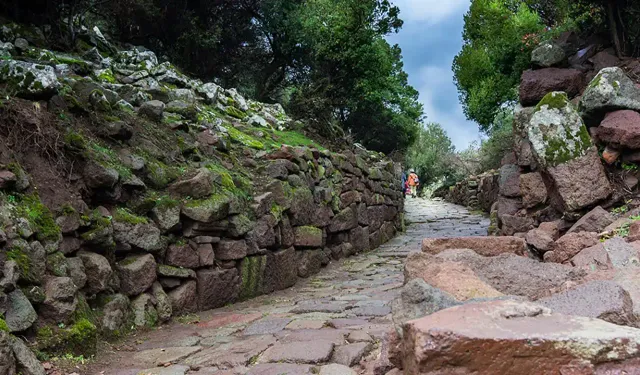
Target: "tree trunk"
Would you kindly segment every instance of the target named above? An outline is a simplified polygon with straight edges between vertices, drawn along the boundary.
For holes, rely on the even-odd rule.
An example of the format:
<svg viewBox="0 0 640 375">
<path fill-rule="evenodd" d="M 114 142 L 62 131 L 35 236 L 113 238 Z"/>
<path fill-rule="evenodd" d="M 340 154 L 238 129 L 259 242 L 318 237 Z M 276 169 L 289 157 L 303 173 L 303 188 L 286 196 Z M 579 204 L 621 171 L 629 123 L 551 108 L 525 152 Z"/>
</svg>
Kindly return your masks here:
<svg viewBox="0 0 640 375">
<path fill-rule="evenodd" d="M 620 30 L 622 26 L 618 20 L 620 19 L 619 14 L 619 8 L 616 0 L 607 0 L 607 12 L 608 20 L 611 36 L 614 46 L 616 53 L 619 58 L 623 58 L 625 54 L 624 42 L 620 39 L 623 37 L 623 30 Z"/>
</svg>

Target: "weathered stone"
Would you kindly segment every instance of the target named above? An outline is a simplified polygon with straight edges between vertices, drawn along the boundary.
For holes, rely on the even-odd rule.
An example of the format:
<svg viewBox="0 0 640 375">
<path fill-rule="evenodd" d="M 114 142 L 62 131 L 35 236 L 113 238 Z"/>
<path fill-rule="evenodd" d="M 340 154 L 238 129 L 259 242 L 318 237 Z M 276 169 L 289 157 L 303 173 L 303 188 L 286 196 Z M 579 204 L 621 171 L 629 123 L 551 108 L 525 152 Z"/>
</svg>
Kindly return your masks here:
<svg viewBox="0 0 640 375">
<path fill-rule="evenodd" d="M 129 298 L 121 294 L 116 294 L 108 297 L 109 301 L 104 306 L 102 310 L 103 314 L 102 321 L 101 320 L 102 329 L 108 332 L 116 332 L 123 328 L 127 321 L 130 303 Z"/>
<path fill-rule="evenodd" d="M 337 232 L 349 230 L 354 228 L 358 226 L 358 222 L 357 211 L 356 211 L 349 207 L 341 211 L 333 217 L 329 226 L 328 231 L 332 233 Z"/>
<path fill-rule="evenodd" d="M 71 315 L 75 311 L 77 303 L 75 296 L 77 289 L 71 278 L 66 277 L 52 277 L 47 279 L 45 286 L 45 299 L 39 310 L 40 318 L 47 319 L 55 323 L 63 322 L 67 322 Z"/>
<path fill-rule="evenodd" d="M 556 241 L 552 251 L 545 253 L 544 258 L 545 262 L 549 262 L 562 263 L 570 259 L 584 249 L 596 245 L 598 242 L 598 237 L 597 233 L 589 232 L 575 232 L 564 235 Z"/>
<path fill-rule="evenodd" d="M 228 195 L 215 194 L 205 200 L 193 201 L 184 205 L 181 211 L 184 216 L 195 221 L 203 223 L 209 223 L 226 218 L 230 212 L 230 207 L 232 200 Z"/>
<path fill-rule="evenodd" d="M 218 244 L 215 250 L 215 258 L 219 260 L 236 260 L 241 259 L 247 256 L 248 247 L 246 241 L 242 240 L 221 240 Z"/>
<path fill-rule="evenodd" d="M 150 327 L 155 326 L 158 322 L 158 315 L 157 311 L 154 306 L 153 302 L 153 298 L 149 293 L 144 293 L 139 295 L 131 301 L 131 307 L 133 318 L 133 322 L 136 326 L 141 327 L 145 326 Z"/>
<path fill-rule="evenodd" d="M 463 301 L 475 298 L 490 298 L 504 295 L 484 282 L 468 267 L 461 263 L 442 260 L 431 255 L 427 254 L 411 255 L 406 259 L 404 271 L 404 280 L 405 284 L 411 280 L 418 278 L 423 280 L 431 286 L 450 294 L 458 300 Z"/>
<path fill-rule="evenodd" d="M 168 295 L 171 302 L 172 310 L 174 315 L 184 314 L 194 312 L 198 310 L 198 302 L 197 285 L 196 281 L 191 280 L 182 283 L 180 286 L 170 291 Z"/>
<path fill-rule="evenodd" d="M 50 66 L 15 60 L 10 59 L 6 60 L 3 59 L 0 63 L 0 81 L 11 81 L 10 87 L 18 96 L 30 99 L 46 99 L 54 95 L 61 86 L 56 76 L 54 68 Z"/>
<path fill-rule="evenodd" d="M 302 226 L 293 228 L 295 239 L 294 244 L 296 248 L 318 248 L 323 246 L 323 233 L 321 229 L 309 226 Z"/>
<path fill-rule="evenodd" d="M 195 271 L 186 268 L 182 268 L 161 264 L 157 265 L 157 274 L 164 277 L 179 278 L 185 279 L 188 278 L 195 278 L 196 276 Z"/>
<path fill-rule="evenodd" d="M 265 292 L 268 292 L 285 289 L 294 285 L 297 281 L 298 271 L 297 253 L 293 247 L 275 252 L 269 252 L 267 255 L 267 264 L 264 277 L 265 283 Z"/>
<path fill-rule="evenodd" d="M 343 249 L 348 251 L 344 252 L 346 257 L 353 254 L 349 251 L 349 244 L 353 249 L 353 253 L 358 253 L 362 252 L 369 251 L 371 248 L 369 240 L 369 227 L 356 227 L 349 232 L 349 243 L 343 243 Z"/>
<path fill-rule="evenodd" d="M 319 272 L 322 266 L 322 262 L 323 254 L 321 250 L 305 250 L 301 251 L 297 251 L 298 265 L 298 277 L 306 278 Z"/>
<path fill-rule="evenodd" d="M 552 41 L 543 43 L 535 48 L 532 52 L 531 60 L 533 64 L 543 68 L 547 68 L 561 64 L 565 61 L 567 57 L 562 47 Z"/>
<path fill-rule="evenodd" d="M 617 148 L 640 149 L 640 113 L 632 110 L 621 110 L 607 113 L 600 125 L 593 129 L 593 135 L 601 142 Z"/>
<path fill-rule="evenodd" d="M 555 313 L 570 315 L 574 315 L 601 319 L 618 325 L 637 326 L 637 319 L 634 315 L 633 310 L 633 303 L 628 293 L 619 285 L 611 281 L 593 281 L 578 286 L 574 289 L 559 293 L 537 301 L 539 304 L 549 308 Z"/>
<path fill-rule="evenodd" d="M 19 332 L 28 329 L 36 320 L 38 316 L 32 305 L 24 294 L 20 289 L 17 289 L 8 294 L 8 304 L 5 319 L 10 332 Z"/>
<path fill-rule="evenodd" d="M 422 251 L 426 253 L 436 254 L 449 249 L 470 249 L 483 256 L 493 256 L 504 253 L 511 253 L 521 255 L 525 254 L 526 250 L 526 242 L 521 238 L 504 236 L 506 237 L 464 237 L 442 238 L 428 238 L 423 240 L 422 245 Z"/>
<path fill-rule="evenodd" d="M 527 132 L 538 162 L 542 167 L 554 167 L 586 155 L 593 145 L 580 115 L 563 92 L 551 92 L 544 97 L 537 106 L 530 120 Z"/>
<path fill-rule="evenodd" d="M 607 198 L 611 193 L 612 189 L 603 166 L 595 149 L 590 149 L 585 155 L 554 167 L 548 168 L 548 172 L 554 184 L 564 210 L 573 211 L 593 205 L 598 202 Z"/>
<path fill-rule="evenodd" d="M 319 375 L 358 375 L 355 371 L 348 367 L 344 365 L 336 364 L 330 364 L 328 365 L 322 366 L 320 370 Z"/>
<path fill-rule="evenodd" d="M 580 109 L 585 115 L 586 120 L 589 125 L 597 125 L 606 113 L 617 110 L 629 110 L 640 111 L 640 91 L 622 69 L 617 67 L 603 68 L 591 82 L 582 96 L 580 102 Z"/>
<path fill-rule="evenodd" d="M 11 338 L 7 332 L 0 330 L 0 374 L 5 375 L 12 375 L 16 373 L 16 362 L 11 345 Z"/>
<path fill-rule="evenodd" d="M 621 154 L 621 151 L 613 148 L 609 146 L 606 146 L 604 150 L 602 152 L 602 159 L 609 165 L 610 165 L 616 162 L 619 158 Z M 591 132 L 595 132 L 595 129 L 594 131 Z"/>
<path fill-rule="evenodd" d="M 83 261 L 77 257 L 67 258 L 68 276 L 71 278 L 78 289 L 82 289 L 86 285 L 87 277 Z"/>
<path fill-rule="evenodd" d="M 181 210 L 179 205 L 169 205 L 167 206 L 157 206 L 152 209 L 150 215 L 158 227 L 164 232 L 169 232 L 175 230 L 179 226 L 180 222 L 180 212 Z"/>
<path fill-rule="evenodd" d="M 619 326 L 596 319 L 550 313 L 548 309 L 530 303 L 505 300 L 457 306 L 408 323 L 404 326 L 404 374 L 469 373 L 534 373 L 545 374 L 569 372 L 574 373 L 594 373 L 608 362 L 622 364 L 635 358 L 640 347 L 640 333 L 637 329 Z M 485 351 L 489 350 L 494 356 L 469 355 L 468 349 L 482 345 Z M 601 356 L 602 351 L 616 354 L 612 356 Z M 592 347 L 597 342 L 597 350 L 584 350 Z M 537 344 L 531 345 L 533 339 Z"/>
<path fill-rule="evenodd" d="M 19 374 L 28 375 L 47 375 L 42 365 L 38 360 L 29 347 L 23 342 L 21 338 L 15 337 L 10 337 L 11 342 L 10 343 L 17 364 L 16 368 Z"/>
<path fill-rule="evenodd" d="M 171 302 L 168 296 L 165 292 L 159 282 L 155 282 L 152 286 L 152 294 L 155 300 L 155 305 L 159 320 L 164 322 L 170 319 L 172 315 L 172 307 Z"/>
<path fill-rule="evenodd" d="M 531 246 L 543 254 L 544 253 L 553 250 L 555 242 L 553 238 L 549 233 L 543 230 L 537 228 L 526 233 L 525 239 L 527 244 Z"/>
<path fill-rule="evenodd" d="M 513 236 L 517 233 L 525 233 L 534 228 L 536 224 L 536 220 L 534 218 L 527 216 L 504 215 L 500 218 L 502 223 L 502 233 L 507 236 Z"/>
<path fill-rule="evenodd" d="M 178 267 L 193 268 L 198 268 L 200 264 L 200 258 L 198 252 L 194 248 L 187 244 L 182 245 L 178 244 L 174 244 L 169 246 L 166 252 L 165 257 L 165 264 L 172 266 Z"/>
<path fill-rule="evenodd" d="M 328 362 L 335 346 L 332 342 L 323 340 L 314 340 L 302 344 L 298 342 L 287 343 L 283 344 L 279 343 L 270 348 L 264 353 L 262 358 L 266 362 L 305 363 L 312 364 L 316 364 Z"/>
<path fill-rule="evenodd" d="M 517 197 L 521 195 L 520 188 L 520 169 L 518 165 L 508 164 L 504 165 L 500 168 L 500 177 L 499 184 L 500 194 L 506 197 Z"/>
<path fill-rule="evenodd" d="M 138 113 L 154 121 L 158 122 L 162 121 L 163 116 L 162 116 L 165 108 L 165 104 L 158 100 L 151 100 L 143 103 L 140 107 Z"/>
<path fill-rule="evenodd" d="M 399 297 L 394 300 L 392 304 L 392 317 L 397 333 L 402 336 L 402 327 L 406 322 L 432 314 L 440 310 L 461 304 L 454 297 L 447 293 L 426 283 L 422 278 L 414 278 L 406 283 L 402 289 Z"/>
<path fill-rule="evenodd" d="M 521 175 L 520 178 L 520 189 L 522 196 L 522 202 L 525 207 L 529 208 L 534 207 L 539 204 L 545 203 L 547 199 L 547 189 L 540 173 L 535 172 Z"/>
<path fill-rule="evenodd" d="M 150 223 L 140 223 L 134 224 L 123 222 L 114 221 L 113 226 L 114 233 L 113 236 L 117 244 L 122 244 L 130 246 L 150 252 L 157 252 L 164 249 L 166 245 L 165 241 L 162 239 L 160 230 L 154 225 Z"/>
<path fill-rule="evenodd" d="M 120 291 L 129 296 L 134 296 L 140 294 L 151 287 L 156 279 L 156 263 L 154 257 L 150 254 L 140 255 L 129 256 L 123 260 L 117 263 L 116 267 L 120 278 Z"/>
<path fill-rule="evenodd" d="M 461 262 L 471 268 L 479 278 L 500 292 L 506 295 L 526 297 L 533 300 L 538 299 L 559 291 L 566 290 L 567 286 L 582 282 L 586 274 L 584 270 L 556 263 L 543 263 L 537 260 L 511 254 L 503 254 L 492 257 L 483 257 L 470 250 L 448 250 L 437 255 L 438 258 L 452 261 Z M 413 254 L 409 256 L 419 256 Z"/>
<path fill-rule="evenodd" d="M 317 372 L 317 368 L 312 365 L 306 365 L 283 363 L 267 363 L 263 364 L 259 364 L 249 369 L 246 375 L 311 375 Z M 324 374 L 321 369 L 319 374 Z"/>
<path fill-rule="evenodd" d="M 198 308 L 201 310 L 206 310 L 218 307 L 221 307 L 230 302 L 233 302 L 239 295 L 241 281 L 237 269 L 217 270 L 210 270 L 204 269 L 197 271 Z"/>
<path fill-rule="evenodd" d="M 199 258 L 199 262 L 200 266 L 204 267 L 213 265 L 215 260 L 215 256 L 213 248 L 211 244 L 202 244 L 198 246 L 197 251 Z"/>
<path fill-rule="evenodd" d="M 603 231 L 606 227 L 615 221 L 615 218 L 608 212 L 598 205 L 597 207 L 592 210 L 581 218 L 569 229 L 568 233 L 579 232 L 592 232 L 599 233 Z"/>
<path fill-rule="evenodd" d="M 206 366 L 210 366 L 232 368 L 239 370 L 239 374 L 249 370 L 241 366 L 246 366 L 257 359 L 266 349 L 275 343 L 275 338 L 271 335 L 261 335 L 243 338 L 239 340 L 233 340 L 230 342 L 223 342 L 213 347 L 204 349 L 195 355 L 190 356 L 184 363 L 195 368 L 200 368 Z M 258 371 L 257 374 L 262 374 Z"/>
<path fill-rule="evenodd" d="M 239 299 L 245 299 L 255 297 L 263 293 L 264 281 L 264 275 L 267 262 L 267 255 L 261 256 L 252 256 L 242 259 L 240 266 L 241 290 L 240 288 Z"/>
<path fill-rule="evenodd" d="M 221 184 L 221 179 L 219 175 L 206 168 L 200 168 L 191 176 L 174 183 L 168 189 L 175 194 L 183 196 L 189 196 L 196 199 L 199 199 L 207 197 L 212 194 L 216 180 Z"/>
<path fill-rule="evenodd" d="M 335 349 L 332 356 L 331 361 L 349 367 L 354 366 L 359 363 L 362 358 L 371 350 L 372 346 L 370 343 L 364 342 L 342 345 L 336 348 Z"/>
<path fill-rule="evenodd" d="M 536 105 L 544 96 L 553 91 L 566 91 L 569 96 L 573 97 L 579 94 L 584 86 L 583 74 L 580 70 L 570 69 L 547 68 L 545 69 L 524 71 L 522 75 L 519 91 L 520 102 L 524 106 Z"/>
</svg>

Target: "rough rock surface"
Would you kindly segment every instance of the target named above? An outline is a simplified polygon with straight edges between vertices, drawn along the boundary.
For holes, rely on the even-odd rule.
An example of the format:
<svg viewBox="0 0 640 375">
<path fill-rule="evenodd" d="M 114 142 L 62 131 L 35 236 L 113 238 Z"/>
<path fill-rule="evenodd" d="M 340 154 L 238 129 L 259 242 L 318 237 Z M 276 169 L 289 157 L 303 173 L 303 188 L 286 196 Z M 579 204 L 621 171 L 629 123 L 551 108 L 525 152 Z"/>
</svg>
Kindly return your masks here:
<svg viewBox="0 0 640 375">
<path fill-rule="evenodd" d="M 536 105 L 547 94 L 554 91 L 565 91 L 571 97 L 578 95 L 584 86 L 583 75 L 579 70 L 571 69 L 547 68 L 538 70 L 528 70 L 522 73 L 520 88 L 520 101 L 523 106 L 527 106 Z"/>
<path fill-rule="evenodd" d="M 426 253 L 436 254 L 449 249 L 470 249 L 483 256 L 493 256 L 504 253 L 510 253 L 522 255 L 526 252 L 526 243 L 522 238 L 503 236 L 505 237 L 464 237 L 442 238 L 429 238 L 422 241 L 422 251 Z"/>
<path fill-rule="evenodd" d="M 618 364 L 633 360 L 640 349 L 640 329 L 619 326 L 597 319 L 551 313 L 547 308 L 526 302 L 504 301 L 494 301 L 454 307 L 408 323 L 404 327 L 403 345 L 405 349 L 403 361 L 405 375 L 448 373 L 467 374 L 530 373 L 591 373 L 611 362 Z M 475 348 L 481 344 L 484 352 L 493 355 L 468 355 L 470 348 Z M 602 352 L 612 353 L 607 356 L 600 356 Z M 537 345 L 531 345 L 532 339 Z"/>
</svg>

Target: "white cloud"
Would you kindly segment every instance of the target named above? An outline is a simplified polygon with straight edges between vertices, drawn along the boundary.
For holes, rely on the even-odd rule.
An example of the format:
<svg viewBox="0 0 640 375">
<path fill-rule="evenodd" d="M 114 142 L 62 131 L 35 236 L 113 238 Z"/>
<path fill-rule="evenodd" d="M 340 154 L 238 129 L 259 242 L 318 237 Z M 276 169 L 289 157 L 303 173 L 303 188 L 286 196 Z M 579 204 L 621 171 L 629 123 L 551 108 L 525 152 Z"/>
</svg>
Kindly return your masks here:
<svg viewBox="0 0 640 375">
<path fill-rule="evenodd" d="M 413 80 L 414 85 L 420 94 L 420 100 L 424 107 L 424 111 L 427 117 L 427 122 L 436 122 L 441 124 L 448 134 L 455 146 L 459 150 L 463 150 L 472 142 L 480 139 L 480 133 L 478 129 L 478 125 L 474 122 L 467 120 L 463 112 L 461 105 L 456 101 L 452 110 L 444 110 L 436 102 L 437 99 L 444 98 L 447 100 L 456 100 L 457 96 L 457 90 L 453 81 L 453 74 L 451 70 L 436 66 L 423 66 L 420 70 L 418 75 Z"/>
<path fill-rule="evenodd" d="M 394 0 L 393 3 L 400 8 L 401 13 L 400 17 L 406 21 L 417 21 L 426 22 L 430 24 L 436 24 L 444 20 L 453 15 L 458 15 L 469 8 L 470 0 Z"/>
</svg>

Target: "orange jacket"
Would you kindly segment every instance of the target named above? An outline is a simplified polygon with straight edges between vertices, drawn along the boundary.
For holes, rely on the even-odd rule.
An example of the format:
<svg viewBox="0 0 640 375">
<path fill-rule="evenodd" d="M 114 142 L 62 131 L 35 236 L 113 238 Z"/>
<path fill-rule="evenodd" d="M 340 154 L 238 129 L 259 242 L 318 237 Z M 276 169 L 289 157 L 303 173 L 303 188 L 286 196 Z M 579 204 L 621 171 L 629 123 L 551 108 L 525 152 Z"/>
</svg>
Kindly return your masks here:
<svg viewBox="0 0 640 375">
<path fill-rule="evenodd" d="M 409 186 L 415 186 L 419 185 L 419 179 L 417 175 L 418 174 L 412 173 L 408 176 L 408 182 Z"/>
</svg>

